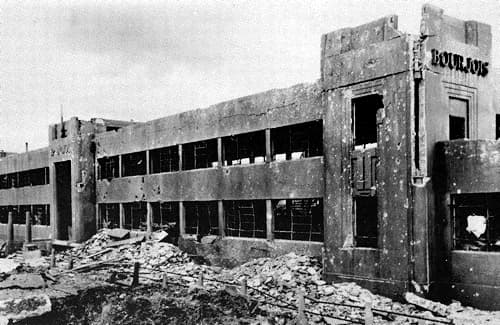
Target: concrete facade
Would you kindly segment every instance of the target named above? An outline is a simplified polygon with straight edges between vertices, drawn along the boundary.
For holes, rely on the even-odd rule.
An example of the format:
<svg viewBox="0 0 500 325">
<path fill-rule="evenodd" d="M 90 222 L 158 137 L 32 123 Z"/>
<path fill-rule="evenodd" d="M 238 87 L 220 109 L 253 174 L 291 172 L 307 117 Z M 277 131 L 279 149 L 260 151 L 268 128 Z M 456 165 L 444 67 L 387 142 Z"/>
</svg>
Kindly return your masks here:
<svg viewBox="0 0 500 325">
<path fill-rule="evenodd" d="M 30 205 L 33 214 L 40 204 L 50 205 L 50 225 L 35 225 L 34 237 L 82 242 L 103 226 L 123 227 L 138 232 L 150 232 L 172 221 L 179 231 L 178 244 L 185 250 L 219 264 L 234 265 L 256 257 L 277 255 L 291 251 L 323 257 L 325 279 L 355 281 L 380 293 L 398 297 L 408 290 L 442 300 L 457 299 L 475 306 L 493 309 L 500 308 L 499 302 L 491 298 L 500 294 L 499 260 L 494 240 L 497 219 L 487 218 L 488 238 L 477 236 L 483 246 L 459 242 L 464 222 L 450 202 L 466 202 L 462 194 L 500 193 L 498 146 L 499 94 L 494 92 L 493 74 L 487 72 L 491 64 L 491 34 L 489 26 L 473 21 L 463 21 L 444 15 L 441 9 L 425 5 L 422 11 L 421 35 L 412 36 L 399 31 L 397 16 L 389 16 L 355 28 L 347 28 L 323 35 L 321 41 L 321 77 L 318 82 L 270 91 L 143 123 L 132 123 L 99 119 L 84 121 L 74 118 L 49 127 L 49 148 L 0 158 L 0 175 L 6 175 L 5 188 L 0 189 L 0 205 L 19 212 Z M 11 186 L 12 177 L 23 178 L 22 171 L 48 168 L 48 184 L 32 186 Z M 15 237 L 22 239 L 22 224 L 15 224 Z M 6 234 L 6 226 L 0 223 L 0 234 Z"/>
</svg>

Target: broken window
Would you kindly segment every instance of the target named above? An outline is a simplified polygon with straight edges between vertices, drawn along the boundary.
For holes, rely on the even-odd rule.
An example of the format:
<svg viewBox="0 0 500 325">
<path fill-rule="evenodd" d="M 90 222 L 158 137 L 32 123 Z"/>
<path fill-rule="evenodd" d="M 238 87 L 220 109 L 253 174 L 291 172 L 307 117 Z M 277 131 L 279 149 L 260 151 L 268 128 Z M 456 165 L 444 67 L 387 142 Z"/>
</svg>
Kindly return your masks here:
<svg viewBox="0 0 500 325">
<path fill-rule="evenodd" d="M 8 188 L 14 188 L 18 187 L 18 173 L 11 173 L 7 175 Z"/>
<path fill-rule="evenodd" d="M 183 164 L 182 169 L 187 170 L 205 168 L 213 167 L 217 166 L 218 160 L 217 139 L 208 140 L 192 143 L 183 144 L 182 148 Z"/>
<path fill-rule="evenodd" d="M 369 247 L 376 248 L 378 245 L 378 217 L 377 213 L 378 209 L 377 196 L 353 196 L 354 222 L 354 238 L 356 247 Z"/>
<path fill-rule="evenodd" d="M 10 188 L 9 179 L 7 174 L 2 174 L 4 175 L 0 175 L 0 189 L 6 189 Z"/>
<path fill-rule="evenodd" d="M 117 156 L 113 156 L 111 157 L 106 157 L 98 159 L 99 171 L 99 179 L 110 179 L 119 177 L 119 157 Z"/>
<path fill-rule="evenodd" d="M 32 225 L 42 225 L 46 226 L 50 225 L 50 205 L 46 204 L 44 205 L 33 205 L 32 208 Z"/>
<path fill-rule="evenodd" d="M 14 222 L 17 223 L 22 224 L 26 224 L 26 212 L 28 212 L 30 213 L 30 217 L 31 219 L 33 215 L 32 212 L 32 206 L 30 205 L 20 205 L 18 210 L 19 212 L 18 218 L 18 222 Z"/>
<path fill-rule="evenodd" d="M 8 206 L 0 206 L 0 223 L 5 224 L 9 223 L 8 222 Z"/>
<path fill-rule="evenodd" d="M 146 175 L 146 151 L 131 153 L 122 155 L 122 177 L 141 175 Z"/>
<path fill-rule="evenodd" d="M 377 144 L 377 111 L 381 108 L 383 108 L 383 97 L 379 95 L 370 95 L 362 97 L 356 98 L 352 100 L 352 133 L 354 138 L 353 140 L 354 146 L 365 146 L 370 145 L 372 146 Z"/>
<path fill-rule="evenodd" d="M 218 205 L 216 201 L 197 201 L 195 202 L 184 202 L 185 216 L 185 233 L 197 235 L 201 237 L 207 235 L 219 235 L 218 216 Z"/>
<path fill-rule="evenodd" d="M 258 238 L 266 238 L 266 205 L 265 200 L 237 200 L 232 201 L 224 201 L 225 233 L 228 236 Z"/>
<path fill-rule="evenodd" d="M 146 202 L 139 202 L 123 203 L 124 211 L 124 228 L 131 230 L 147 231 L 147 206 Z"/>
<path fill-rule="evenodd" d="M 179 231 L 179 202 L 155 202 L 151 203 L 152 207 L 153 219 L 153 231 L 161 230 L 165 231 L 172 237 L 178 237 Z"/>
<path fill-rule="evenodd" d="M 468 120 L 469 112 L 468 101 L 463 99 L 456 98 L 450 97 L 449 100 L 450 113 L 449 118 L 449 140 L 468 138 L 469 136 L 469 118 Z"/>
<path fill-rule="evenodd" d="M 179 159 L 178 146 L 171 146 L 167 147 L 153 150 L 150 151 L 150 172 L 153 173 L 171 172 L 179 170 Z"/>
<path fill-rule="evenodd" d="M 453 226 L 453 245 L 454 249 L 459 250 L 487 251 L 500 251 L 500 193 L 482 193 L 480 194 L 463 194 L 451 196 L 451 214 Z"/>
<path fill-rule="evenodd" d="M 500 137 L 500 114 L 496 114 L 496 135 L 495 139 L 499 139 Z"/>
<path fill-rule="evenodd" d="M 284 160 L 297 159 L 316 156 L 321 156 L 323 153 L 323 144 L 322 135 L 323 131 L 322 120 L 315 121 L 272 129 L 271 132 L 271 140 L 273 160 L 279 161 Z"/>
<path fill-rule="evenodd" d="M 265 130 L 256 132 L 241 134 L 222 138 L 223 162 L 225 166 L 245 164 L 261 163 L 265 161 L 266 152 L 265 137 Z"/>
<path fill-rule="evenodd" d="M 109 203 L 107 204 L 99 204 L 99 210 L 98 229 L 105 228 L 111 229 L 120 227 L 120 220 L 119 203 Z"/>
<path fill-rule="evenodd" d="M 12 212 L 13 222 L 15 224 L 24 224 L 25 222 L 25 216 L 21 216 L 21 215 L 19 212 L 19 206 L 16 206 L 10 205 L 8 207 L 7 206 L 8 212 Z"/>
<path fill-rule="evenodd" d="M 18 187 L 31 186 L 44 185 L 49 184 L 49 177 L 48 173 L 49 173 L 48 167 L 44 167 L 46 168 L 41 168 L 24 171 L 18 173 Z"/>
<path fill-rule="evenodd" d="M 114 131 L 118 131 L 121 127 L 111 126 L 106 126 L 106 132 Z"/>
<path fill-rule="evenodd" d="M 281 200 L 272 200 L 274 219 L 274 235 L 276 239 L 284 239 L 306 241 L 323 241 L 323 207 L 321 199 L 285 199 Z"/>
</svg>

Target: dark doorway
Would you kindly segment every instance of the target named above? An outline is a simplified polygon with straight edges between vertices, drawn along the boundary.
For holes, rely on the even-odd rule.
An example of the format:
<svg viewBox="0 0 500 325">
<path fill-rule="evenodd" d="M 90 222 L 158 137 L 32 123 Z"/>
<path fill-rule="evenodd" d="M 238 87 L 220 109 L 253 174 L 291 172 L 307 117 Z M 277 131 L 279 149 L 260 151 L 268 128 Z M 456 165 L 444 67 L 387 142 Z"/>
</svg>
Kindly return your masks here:
<svg viewBox="0 0 500 325">
<path fill-rule="evenodd" d="M 68 161 L 55 163 L 57 210 L 57 239 L 68 240 L 72 238 L 72 213 L 71 190 L 71 162 Z"/>
</svg>

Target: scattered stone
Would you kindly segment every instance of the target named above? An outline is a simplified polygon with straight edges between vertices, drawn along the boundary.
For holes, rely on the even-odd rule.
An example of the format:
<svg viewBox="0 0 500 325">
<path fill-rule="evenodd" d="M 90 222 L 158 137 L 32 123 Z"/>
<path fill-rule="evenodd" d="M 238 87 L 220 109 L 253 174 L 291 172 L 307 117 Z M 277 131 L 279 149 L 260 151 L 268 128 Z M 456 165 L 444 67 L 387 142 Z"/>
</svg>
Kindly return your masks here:
<svg viewBox="0 0 500 325">
<path fill-rule="evenodd" d="M 0 282 L 0 289 L 16 288 L 27 289 L 31 289 L 42 288 L 44 285 L 44 279 L 39 274 L 29 273 L 23 273 L 19 274 L 15 274 L 11 275 L 5 280 Z"/>
</svg>

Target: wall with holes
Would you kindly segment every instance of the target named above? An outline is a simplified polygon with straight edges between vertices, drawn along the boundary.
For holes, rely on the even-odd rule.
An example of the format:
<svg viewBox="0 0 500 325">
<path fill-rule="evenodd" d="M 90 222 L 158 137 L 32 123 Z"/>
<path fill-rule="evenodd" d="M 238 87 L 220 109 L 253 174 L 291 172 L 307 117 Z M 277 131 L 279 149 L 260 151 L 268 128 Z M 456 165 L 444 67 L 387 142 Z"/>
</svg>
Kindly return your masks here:
<svg viewBox="0 0 500 325">
<path fill-rule="evenodd" d="M 422 79 L 418 88 L 420 101 L 418 140 L 417 144 L 419 159 L 415 161 L 424 180 L 422 187 L 426 191 L 414 199 L 420 201 L 422 208 L 416 216 L 429 232 L 424 238 L 429 244 L 429 280 L 431 294 L 438 298 L 454 299 L 485 308 L 500 308 L 499 304 L 492 298 L 500 293 L 498 278 L 490 280 L 479 274 L 497 274 L 498 269 L 492 261 L 498 261 L 496 253 L 471 244 L 469 251 L 454 242 L 460 223 L 467 229 L 467 221 L 460 197 L 453 197 L 461 193 L 485 193 L 498 191 L 494 169 L 497 148 L 493 141 L 485 141 L 477 139 L 496 139 L 498 126 L 497 121 L 500 107 L 494 105 L 495 98 L 491 56 L 491 26 L 473 20 L 465 21 L 445 15 L 442 9 L 431 6 L 423 6 L 422 34 L 419 40 L 422 63 Z M 477 267 L 479 260 L 490 271 L 483 273 Z M 488 225 L 487 232 L 496 228 Z M 452 215 L 455 210 L 463 212 Z"/>
<path fill-rule="evenodd" d="M 411 160 L 410 146 L 411 138 L 410 108 L 411 104 L 411 39 L 397 30 L 397 17 L 390 16 L 359 27 L 343 29 L 323 36 L 322 47 L 322 85 L 325 92 L 326 107 L 324 140 L 325 144 L 325 214 L 325 271 L 327 278 L 345 281 L 356 281 L 377 291 L 393 296 L 408 290 L 408 266 L 409 262 L 408 231 L 409 206 L 411 201 L 409 175 Z M 376 208 L 362 215 L 361 208 L 355 209 L 354 199 L 374 198 Z M 361 140 L 371 138 L 355 127 L 363 127 L 376 131 L 375 140 L 369 140 L 366 144 Z M 368 127 L 363 123 L 355 123 L 355 119 L 362 119 L 363 115 L 375 125 Z M 373 235 L 363 238 L 359 234 L 364 231 Z M 355 108 L 365 111 L 355 112 Z M 362 224 L 368 225 L 364 230 Z"/>
</svg>

